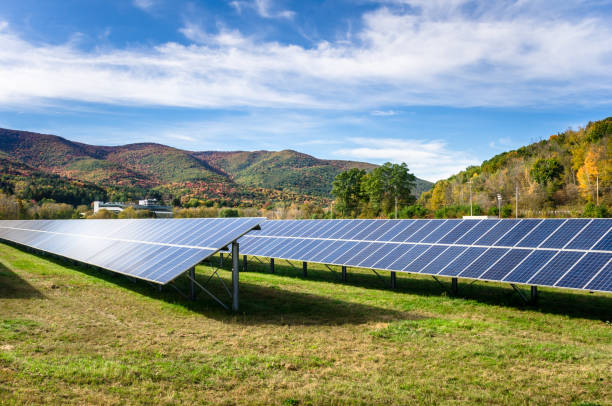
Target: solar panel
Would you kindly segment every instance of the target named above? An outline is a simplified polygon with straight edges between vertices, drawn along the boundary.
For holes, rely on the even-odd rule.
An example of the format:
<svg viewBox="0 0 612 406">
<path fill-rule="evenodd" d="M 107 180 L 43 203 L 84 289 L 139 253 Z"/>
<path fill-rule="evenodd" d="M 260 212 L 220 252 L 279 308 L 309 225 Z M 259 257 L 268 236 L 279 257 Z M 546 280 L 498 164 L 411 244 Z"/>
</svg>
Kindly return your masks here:
<svg viewBox="0 0 612 406">
<path fill-rule="evenodd" d="M 0 221 L 0 239 L 23 245 L 140 279 L 159 284 L 166 284 L 211 255 L 225 247 L 262 223 L 266 219 L 260 218 L 204 218 L 202 219 L 136 219 L 114 220 L 10 220 Z"/>
<path fill-rule="evenodd" d="M 612 254 L 612 219 L 563 219 L 455 220 L 349 220 L 339 220 L 265 221 L 260 232 L 256 231 L 240 239 L 249 242 L 241 247 L 243 254 L 376 269 L 546 286 L 593 290 L 611 291 L 612 280 L 609 259 Z M 290 235 L 279 242 L 280 230 L 290 230 Z M 268 240 L 268 243 L 258 244 L 260 240 Z"/>
</svg>

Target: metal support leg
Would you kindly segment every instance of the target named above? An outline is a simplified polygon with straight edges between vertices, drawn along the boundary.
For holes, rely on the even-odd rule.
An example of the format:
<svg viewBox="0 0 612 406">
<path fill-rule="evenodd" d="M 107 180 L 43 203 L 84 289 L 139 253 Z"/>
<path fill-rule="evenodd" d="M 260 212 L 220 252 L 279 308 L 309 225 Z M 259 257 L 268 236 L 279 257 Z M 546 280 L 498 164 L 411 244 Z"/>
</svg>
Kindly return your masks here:
<svg viewBox="0 0 612 406">
<path fill-rule="evenodd" d="M 270 258 L 270 272 L 273 273 L 275 272 L 274 265 L 274 258 Z"/>
<path fill-rule="evenodd" d="M 190 288 L 190 300 L 195 300 L 195 286 L 194 282 L 195 278 L 195 267 L 194 267 L 189 270 Z"/>
<path fill-rule="evenodd" d="M 390 273 L 391 279 L 391 287 L 392 289 L 396 289 L 397 285 L 396 276 L 396 272 L 392 272 Z"/>
<path fill-rule="evenodd" d="M 243 258 L 243 271 L 246 272 L 247 270 L 247 255 L 244 255 Z"/>
<path fill-rule="evenodd" d="M 531 286 L 531 304 L 537 304 L 538 300 L 538 290 L 537 286 Z"/>
<path fill-rule="evenodd" d="M 223 265 L 223 253 L 220 253 L 219 256 L 219 267 L 222 267 Z"/>
<path fill-rule="evenodd" d="M 307 262 L 305 261 L 304 260 L 302 269 L 303 271 L 303 276 L 306 277 L 307 277 Z"/>
<path fill-rule="evenodd" d="M 233 262 L 232 271 L 232 285 L 233 289 L 232 300 L 232 311 L 237 312 L 239 308 L 239 244 L 236 242 L 232 242 L 232 264 Z"/>
<path fill-rule="evenodd" d="M 342 282 L 346 282 L 347 280 L 347 270 L 346 266 L 342 266 L 341 271 L 341 278 Z"/>
<path fill-rule="evenodd" d="M 451 291 L 453 295 L 457 295 L 458 293 L 458 278 L 452 278 L 451 283 Z"/>
</svg>

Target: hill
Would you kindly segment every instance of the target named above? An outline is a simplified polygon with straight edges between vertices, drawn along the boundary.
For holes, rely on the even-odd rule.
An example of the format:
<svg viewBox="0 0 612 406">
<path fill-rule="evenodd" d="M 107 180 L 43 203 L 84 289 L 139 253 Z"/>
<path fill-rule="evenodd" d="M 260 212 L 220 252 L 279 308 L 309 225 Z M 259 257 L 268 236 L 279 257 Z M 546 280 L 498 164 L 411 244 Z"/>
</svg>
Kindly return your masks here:
<svg viewBox="0 0 612 406">
<path fill-rule="evenodd" d="M 590 122 L 584 127 L 576 130 L 570 129 L 529 145 L 497 155 L 478 166 L 473 166 L 447 179 L 438 181 L 432 190 L 422 195 L 421 202 L 431 209 L 439 211 L 439 215 L 444 216 L 443 212 L 453 206 L 469 204 L 469 187 L 471 182 L 474 204 L 484 212 L 497 213 L 497 193 L 501 194 L 503 206 L 502 215 L 514 216 L 517 190 L 519 215 L 526 216 L 561 216 L 582 214 L 587 204 L 599 204 L 599 208 L 584 214 L 592 216 L 611 211 L 612 205 L 612 116 L 599 121 Z"/>
<path fill-rule="evenodd" d="M 279 151 L 193 152 L 153 143 L 144 143 L 119 146 L 97 146 L 74 142 L 58 136 L 6 129 L 0 129 L 0 162 L 3 167 L 4 190 L 15 189 L 16 183 L 25 181 L 24 177 L 41 180 L 53 175 L 56 182 L 60 179 L 68 183 L 77 181 L 82 185 L 101 188 L 106 191 L 108 200 L 124 200 L 138 198 L 148 194 L 152 190 L 168 199 L 194 197 L 207 200 L 220 200 L 227 204 L 260 205 L 266 202 L 279 200 L 300 202 L 329 198 L 333 178 L 340 172 L 353 167 L 372 169 L 376 165 L 360 162 L 320 159 L 296 151 L 288 150 Z M 419 180 L 418 192 L 431 187 L 431 183 Z"/>
</svg>

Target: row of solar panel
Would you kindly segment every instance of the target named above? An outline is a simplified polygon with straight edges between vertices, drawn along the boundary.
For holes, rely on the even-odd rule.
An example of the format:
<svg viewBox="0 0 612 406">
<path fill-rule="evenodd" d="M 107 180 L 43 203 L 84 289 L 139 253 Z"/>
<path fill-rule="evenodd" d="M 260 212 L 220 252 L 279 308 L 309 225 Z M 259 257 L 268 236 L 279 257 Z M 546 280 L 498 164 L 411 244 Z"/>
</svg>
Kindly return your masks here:
<svg viewBox="0 0 612 406">
<path fill-rule="evenodd" d="M 226 246 L 259 224 L 263 219 L 244 218 L 240 219 L 157 219 L 129 220 L 66 220 L 0 221 L 0 238 L 6 240 L 134 277 L 161 284 L 166 284 L 220 249 Z"/>
<path fill-rule="evenodd" d="M 313 238 L 362 241 L 429 243 L 528 248 L 541 248 L 594 250 L 607 251 L 612 250 L 612 219 L 532 219 L 510 220 L 478 220 L 435 219 L 431 220 L 311 220 L 267 221 L 260 232 L 255 234 L 278 237 Z"/>
<path fill-rule="evenodd" d="M 85 221 L 65 220 L 11 220 L 2 222 L 2 227 L 9 228 L 34 230 L 43 232 L 50 239 L 54 238 L 54 233 L 75 234 L 100 238 L 108 238 L 147 243 L 154 243 L 192 247 L 213 248 L 220 247 L 228 243 L 227 234 L 235 230 L 237 226 L 243 226 L 248 223 L 256 224 L 264 219 L 251 220 L 247 218 L 211 219 L 195 219 L 145 219 L 107 220 L 89 220 Z M 218 223 L 204 232 L 202 228 L 204 224 L 212 225 L 212 220 Z"/>
<path fill-rule="evenodd" d="M 328 264 L 437 275 L 547 286 L 554 286 L 603 291 L 612 291 L 612 253 L 497 248 L 475 247 L 347 241 L 334 241 L 318 239 L 259 237 L 247 235 L 240 240 L 242 254 Z"/>
</svg>

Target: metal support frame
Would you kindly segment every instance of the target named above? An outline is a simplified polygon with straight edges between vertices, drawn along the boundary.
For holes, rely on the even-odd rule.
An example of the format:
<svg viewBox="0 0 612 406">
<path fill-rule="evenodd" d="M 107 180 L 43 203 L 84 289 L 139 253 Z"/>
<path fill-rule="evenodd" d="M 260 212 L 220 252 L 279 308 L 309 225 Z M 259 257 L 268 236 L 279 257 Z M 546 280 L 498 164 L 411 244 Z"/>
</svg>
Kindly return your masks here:
<svg viewBox="0 0 612 406">
<path fill-rule="evenodd" d="M 387 284 L 384 278 L 374 269 L 370 269 L 381 281 L 386 288 Z"/>
<path fill-rule="evenodd" d="M 538 287 L 536 286 L 531 286 L 531 304 L 537 304 L 538 300 Z"/>
<path fill-rule="evenodd" d="M 451 290 L 452 294 L 457 295 L 458 293 L 458 278 L 454 277 L 451 280 Z"/>
<path fill-rule="evenodd" d="M 537 303 L 538 297 L 538 293 L 537 286 L 531 286 L 531 297 L 527 297 L 527 295 L 518 287 L 514 284 L 510 284 L 514 290 L 521 298 L 525 303 L 526 304 L 530 304 L 532 305 Z"/>
<path fill-rule="evenodd" d="M 194 282 L 195 278 L 195 267 L 193 267 L 189 270 L 190 288 L 190 300 L 195 300 L 195 286 Z"/>
<path fill-rule="evenodd" d="M 297 267 L 287 259 L 284 259 L 286 263 L 292 267 L 293 269 L 297 270 Z"/>
<path fill-rule="evenodd" d="M 302 266 L 303 277 L 307 277 L 307 262 L 305 261 L 303 261 Z"/>
<path fill-rule="evenodd" d="M 397 287 L 397 283 L 396 272 L 392 272 L 394 271 L 390 272 L 391 284 L 391 289 L 396 289 Z"/>
<path fill-rule="evenodd" d="M 232 288 L 232 311 L 237 312 L 239 308 L 239 244 L 235 240 L 232 244 Z"/>
<path fill-rule="evenodd" d="M 337 273 L 336 271 L 331 268 L 328 264 L 324 264 L 326 268 L 332 272 L 332 273 L 336 275 Z"/>
<path fill-rule="evenodd" d="M 243 255 L 243 272 L 246 272 L 247 270 L 247 263 L 248 265 L 247 259 L 247 255 Z"/>
<path fill-rule="evenodd" d="M 271 273 L 275 273 L 274 262 L 274 258 L 270 258 L 270 271 Z"/>
<path fill-rule="evenodd" d="M 347 280 L 347 267 L 342 265 L 341 272 L 342 277 L 341 275 L 342 282 L 346 282 Z"/>
<path fill-rule="evenodd" d="M 224 262 L 224 258 L 223 253 L 220 253 L 219 256 L 219 267 L 223 267 Z"/>
</svg>

